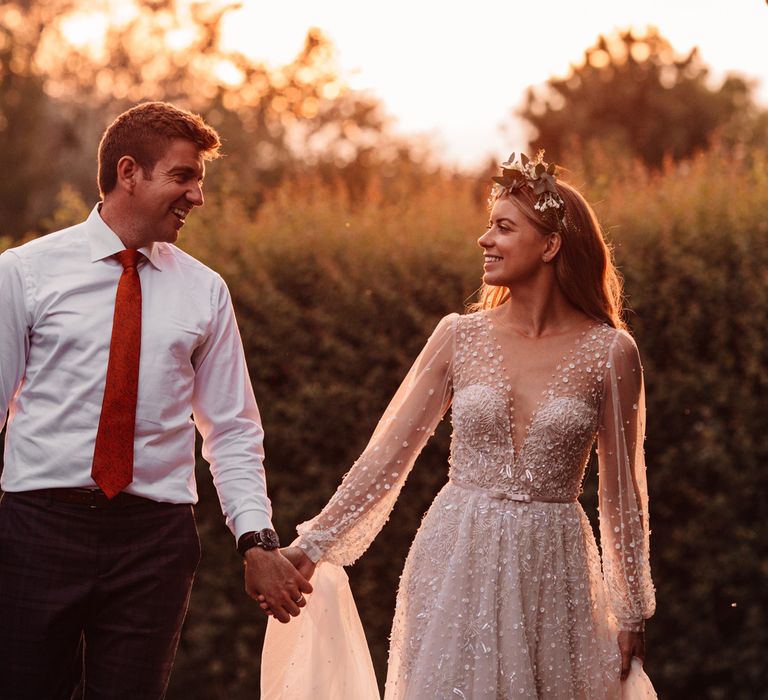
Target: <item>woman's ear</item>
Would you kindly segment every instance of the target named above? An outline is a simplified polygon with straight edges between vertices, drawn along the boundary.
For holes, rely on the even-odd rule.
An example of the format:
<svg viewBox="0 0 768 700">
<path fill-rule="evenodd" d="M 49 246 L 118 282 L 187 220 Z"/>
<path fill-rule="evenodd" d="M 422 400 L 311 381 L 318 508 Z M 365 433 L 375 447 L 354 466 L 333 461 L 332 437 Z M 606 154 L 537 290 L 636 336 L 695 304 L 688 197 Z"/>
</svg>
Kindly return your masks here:
<svg viewBox="0 0 768 700">
<path fill-rule="evenodd" d="M 129 193 L 132 193 L 140 174 L 139 171 L 140 167 L 133 157 L 127 155 L 120 158 L 117 165 L 117 185 Z"/>
<path fill-rule="evenodd" d="M 553 232 L 549 234 L 548 233 L 546 246 L 542 258 L 545 263 L 549 263 L 555 258 L 561 247 L 562 239 L 559 232 Z"/>
</svg>

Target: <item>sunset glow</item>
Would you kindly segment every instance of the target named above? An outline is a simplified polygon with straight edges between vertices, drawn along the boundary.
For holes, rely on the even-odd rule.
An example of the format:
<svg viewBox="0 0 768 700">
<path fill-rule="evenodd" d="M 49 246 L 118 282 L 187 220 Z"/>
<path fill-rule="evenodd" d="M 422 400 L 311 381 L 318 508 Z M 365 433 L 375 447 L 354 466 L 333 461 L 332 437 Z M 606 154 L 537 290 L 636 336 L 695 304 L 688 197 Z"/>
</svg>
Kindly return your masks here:
<svg viewBox="0 0 768 700">
<path fill-rule="evenodd" d="M 599 35 L 630 27 L 640 32 L 651 24 L 682 54 L 699 45 L 702 58 L 712 69 L 713 82 L 734 71 L 759 80 L 758 98 L 768 103 L 768 68 L 762 55 L 768 30 L 768 6 L 755 0 L 730 3 L 725 13 L 723 2 L 686 0 L 637 3 L 590 0 L 577 4 L 561 0 L 550 1 L 545 9 L 496 0 L 480 5 L 462 4 L 459 8 L 432 0 L 420 3 L 397 1 L 386 3 L 294 0 L 283 4 L 244 0 L 241 8 L 226 14 L 223 29 L 223 45 L 276 68 L 292 60 L 300 50 L 309 28 L 318 27 L 336 47 L 335 59 L 342 78 L 351 88 L 372 92 L 396 120 L 397 129 L 406 134 L 427 134 L 444 162 L 472 166 L 519 146 L 527 138 L 522 125 L 512 114 L 529 86 L 541 85 L 550 75 L 565 75 L 570 65 L 582 61 L 584 51 Z M 73 43 L 97 52 L 108 23 L 123 22 L 131 15 L 123 2 L 100 3 L 101 11 L 75 15 L 67 19 L 63 30 Z M 168 44 L 176 51 L 192 44 L 195 37 L 190 29 L 169 27 Z M 236 66 L 224 63 L 215 69 L 217 77 L 231 86 L 241 79 Z M 190 12 L 215 11 L 222 3 L 181 3 Z M 600 54 L 593 56 L 593 63 L 600 63 Z"/>
</svg>

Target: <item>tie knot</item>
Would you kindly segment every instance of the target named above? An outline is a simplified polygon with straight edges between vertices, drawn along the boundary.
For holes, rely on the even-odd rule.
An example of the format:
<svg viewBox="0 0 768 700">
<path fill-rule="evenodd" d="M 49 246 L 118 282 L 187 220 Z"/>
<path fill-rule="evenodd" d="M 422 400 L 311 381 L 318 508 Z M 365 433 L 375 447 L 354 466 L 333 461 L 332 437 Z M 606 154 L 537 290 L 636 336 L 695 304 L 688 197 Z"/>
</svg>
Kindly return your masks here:
<svg viewBox="0 0 768 700">
<path fill-rule="evenodd" d="M 124 269 L 136 268 L 139 261 L 143 256 L 138 250 L 132 249 L 125 249 L 116 254 L 115 256 L 122 265 Z"/>
</svg>

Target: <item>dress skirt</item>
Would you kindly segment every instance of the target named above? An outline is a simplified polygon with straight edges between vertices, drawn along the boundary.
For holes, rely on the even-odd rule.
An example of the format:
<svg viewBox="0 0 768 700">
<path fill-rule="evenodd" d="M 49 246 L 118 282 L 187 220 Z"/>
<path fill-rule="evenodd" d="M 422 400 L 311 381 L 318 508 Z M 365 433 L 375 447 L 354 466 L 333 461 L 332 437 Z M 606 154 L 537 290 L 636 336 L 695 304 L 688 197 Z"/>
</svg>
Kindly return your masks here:
<svg viewBox="0 0 768 700">
<path fill-rule="evenodd" d="M 489 699 L 522 697 L 555 700 L 621 698 L 620 663 L 615 622 L 608 612 L 597 547 L 589 521 L 579 503 L 521 502 L 448 481 L 429 509 L 415 538 L 402 575 L 392 633 L 385 700 L 422 700 L 426 698 Z"/>
</svg>

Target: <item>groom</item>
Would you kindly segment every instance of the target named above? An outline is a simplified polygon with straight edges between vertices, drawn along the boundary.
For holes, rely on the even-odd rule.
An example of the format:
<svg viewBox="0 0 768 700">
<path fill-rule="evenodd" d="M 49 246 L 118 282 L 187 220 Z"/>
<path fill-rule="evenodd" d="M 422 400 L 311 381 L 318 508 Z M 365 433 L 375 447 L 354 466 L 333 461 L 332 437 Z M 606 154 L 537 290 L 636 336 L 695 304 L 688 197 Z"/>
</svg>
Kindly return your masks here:
<svg viewBox="0 0 768 700">
<path fill-rule="evenodd" d="M 298 613 L 311 586 L 279 552 L 265 485 L 261 424 L 228 291 L 221 277 L 173 245 L 191 209 L 202 205 L 205 162 L 219 154 L 219 135 L 199 117 L 162 102 L 142 103 L 117 117 L 104 134 L 99 149 L 98 179 L 102 200 L 84 222 L 10 250 L 0 256 L 0 430 L 8 417 L 0 513 L 0 699 L 69 699 L 83 674 L 87 699 L 151 700 L 164 696 L 201 549 L 191 509 L 197 498 L 194 476 L 195 426 L 200 431 L 225 518 L 245 559 L 245 589 L 253 597 L 263 593 L 277 618 L 285 622 Z"/>
</svg>

